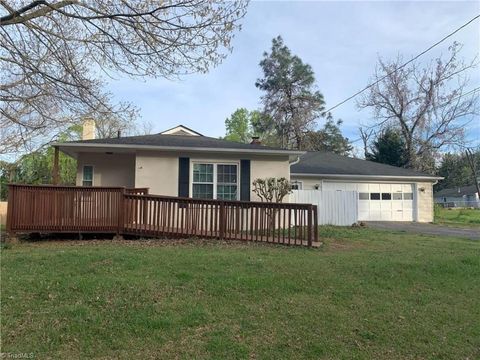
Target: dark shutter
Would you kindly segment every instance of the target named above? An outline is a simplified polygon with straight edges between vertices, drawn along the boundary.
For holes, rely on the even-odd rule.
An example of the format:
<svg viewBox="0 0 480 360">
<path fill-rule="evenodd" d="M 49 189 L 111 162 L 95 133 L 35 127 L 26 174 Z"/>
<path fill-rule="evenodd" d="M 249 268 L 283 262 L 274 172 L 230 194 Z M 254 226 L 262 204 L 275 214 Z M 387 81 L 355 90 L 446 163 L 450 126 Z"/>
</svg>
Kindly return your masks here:
<svg viewBox="0 0 480 360">
<path fill-rule="evenodd" d="M 181 197 L 189 197 L 189 177 L 190 171 L 189 172 L 190 165 L 189 167 L 190 162 L 189 158 L 184 157 L 180 157 L 179 159 L 179 163 L 178 186 L 178 196 Z"/>
<path fill-rule="evenodd" d="M 240 165 L 240 200 L 245 201 L 250 201 L 250 173 L 251 161 L 249 160 L 241 160 Z"/>
</svg>

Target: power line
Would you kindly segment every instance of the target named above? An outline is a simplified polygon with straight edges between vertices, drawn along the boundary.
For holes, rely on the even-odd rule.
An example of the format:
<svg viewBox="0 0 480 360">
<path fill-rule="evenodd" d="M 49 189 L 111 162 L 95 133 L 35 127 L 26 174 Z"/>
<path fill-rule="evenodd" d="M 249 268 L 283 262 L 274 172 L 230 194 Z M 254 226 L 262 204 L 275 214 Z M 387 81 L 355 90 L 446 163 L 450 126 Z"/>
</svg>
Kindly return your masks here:
<svg viewBox="0 0 480 360">
<path fill-rule="evenodd" d="M 441 43 L 461 30 L 480 17 L 480 14 L 479 14 L 458 28 L 454 31 L 444 37 L 440 40 L 408 61 L 389 73 L 388 73 L 379 79 L 372 83 L 368 85 L 364 88 L 332 107 L 324 112 L 327 113 L 340 106 L 377 84 L 387 77 L 406 66 L 420 57 Z"/>
<path fill-rule="evenodd" d="M 480 90 L 480 87 L 478 87 L 471 90 L 466 93 L 460 95 L 453 98 L 449 101 L 443 104 L 436 107 L 436 109 L 442 108 L 451 103 L 451 102 L 466 96 L 474 93 Z M 359 138 L 354 139 L 356 140 L 351 140 L 348 142 L 353 143 L 354 143 L 359 141 L 363 139 L 361 137 Z M 373 124 L 375 125 L 367 126 L 366 129 L 370 129 L 379 125 L 380 124 Z"/>
</svg>

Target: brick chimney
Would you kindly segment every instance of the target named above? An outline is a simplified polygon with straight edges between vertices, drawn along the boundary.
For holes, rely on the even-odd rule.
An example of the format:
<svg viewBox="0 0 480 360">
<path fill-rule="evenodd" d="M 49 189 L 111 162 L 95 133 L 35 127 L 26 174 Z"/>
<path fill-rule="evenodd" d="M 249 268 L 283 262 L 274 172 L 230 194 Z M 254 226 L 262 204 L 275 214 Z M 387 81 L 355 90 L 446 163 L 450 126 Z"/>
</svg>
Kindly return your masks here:
<svg viewBox="0 0 480 360">
<path fill-rule="evenodd" d="M 261 140 L 260 142 L 259 136 L 252 136 L 252 142 L 251 140 L 250 144 L 255 145 L 261 145 Z"/>
<path fill-rule="evenodd" d="M 84 118 L 83 125 L 82 140 L 88 140 L 95 139 L 95 122 L 93 118 Z"/>
</svg>

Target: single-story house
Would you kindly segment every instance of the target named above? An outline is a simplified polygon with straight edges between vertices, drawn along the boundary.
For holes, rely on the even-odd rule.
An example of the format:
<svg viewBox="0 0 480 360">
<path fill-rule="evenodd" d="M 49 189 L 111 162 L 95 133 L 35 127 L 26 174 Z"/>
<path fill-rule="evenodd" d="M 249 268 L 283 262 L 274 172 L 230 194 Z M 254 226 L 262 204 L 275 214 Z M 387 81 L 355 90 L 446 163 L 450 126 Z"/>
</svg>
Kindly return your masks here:
<svg viewBox="0 0 480 360">
<path fill-rule="evenodd" d="M 476 185 L 472 185 L 459 187 L 454 188 L 444 189 L 434 193 L 434 202 L 440 204 L 445 207 L 471 207 L 480 208 L 480 203 L 479 194 Z"/>
<path fill-rule="evenodd" d="M 252 181 L 257 178 L 284 177 L 291 180 L 294 189 L 309 189 L 358 192 L 358 220 L 408 221 L 429 222 L 433 220 L 433 197 L 432 186 L 440 178 L 409 170 L 323 152 L 308 152 L 269 147 L 257 143 L 243 144 L 205 136 L 187 127 L 181 125 L 158 134 L 100 139 L 94 139 L 94 124 L 87 122 L 84 127 L 84 140 L 54 144 L 57 149 L 77 159 L 77 185 L 90 186 L 120 186 L 142 188 L 147 186 L 152 194 L 175 196 L 249 201 L 259 200 L 252 191 Z"/>
</svg>

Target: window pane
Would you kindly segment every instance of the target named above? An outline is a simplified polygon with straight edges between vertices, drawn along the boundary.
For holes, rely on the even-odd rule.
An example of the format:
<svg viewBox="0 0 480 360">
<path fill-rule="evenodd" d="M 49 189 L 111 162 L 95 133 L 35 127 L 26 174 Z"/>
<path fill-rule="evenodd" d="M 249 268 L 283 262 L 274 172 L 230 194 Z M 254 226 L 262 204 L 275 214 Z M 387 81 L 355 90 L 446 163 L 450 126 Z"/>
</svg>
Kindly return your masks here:
<svg viewBox="0 0 480 360">
<path fill-rule="evenodd" d="M 369 198 L 369 193 L 359 193 L 359 200 L 368 200 Z"/>
<path fill-rule="evenodd" d="M 294 190 L 301 190 L 302 188 L 302 182 L 298 181 L 292 181 L 291 184 L 291 189 Z"/>
<path fill-rule="evenodd" d="M 392 194 L 390 193 L 382 193 L 382 200 L 391 200 L 392 196 Z"/>
<path fill-rule="evenodd" d="M 217 164 L 217 182 L 220 183 L 233 183 L 233 184 L 237 183 L 237 166 L 235 165 L 223 165 L 219 164 L 218 166 Z"/>
<path fill-rule="evenodd" d="M 83 180 L 86 181 L 92 181 L 93 179 L 93 166 L 84 166 L 83 169 Z"/>
<path fill-rule="evenodd" d="M 393 200 L 402 200 L 402 193 L 393 193 Z"/>
<path fill-rule="evenodd" d="M 370 193 L 370 199 L 373 200 L 380 200 L 380 193 Z"/>
<path fill-rule="evenodd" d="M 228 200 L 237 200 L 237 185 L 218 185 L 217 188 L 217 199 Z"/>
<path fill-rule="evenodd" d="M 193 184 L 192 189 L 192 198 L 209 199 L 213 199 L 213 185 L 211 184 Z"/>
<path fill-rule="evenodd" d="M 82 184 L 84 185 L 82 186 L 92 186 L 93 184 L 93 182 L 91 181 L 86 181 L 84 180 Z"/>
<path fill-rule="evenodd" d="M 212 183 L 213 181 L 213 164 L 194 164 L 193 167 L 193 182 Z"/>
<path fill-rule="evenodd" d="M 413 198 L 413 193 L 404 193 L 403 196 L 404 200 L 412 200 Z"/>
</svg>

